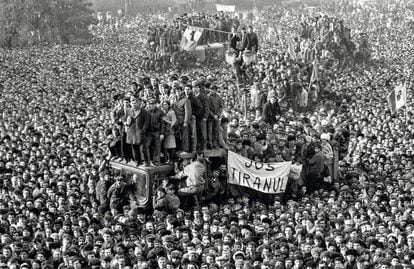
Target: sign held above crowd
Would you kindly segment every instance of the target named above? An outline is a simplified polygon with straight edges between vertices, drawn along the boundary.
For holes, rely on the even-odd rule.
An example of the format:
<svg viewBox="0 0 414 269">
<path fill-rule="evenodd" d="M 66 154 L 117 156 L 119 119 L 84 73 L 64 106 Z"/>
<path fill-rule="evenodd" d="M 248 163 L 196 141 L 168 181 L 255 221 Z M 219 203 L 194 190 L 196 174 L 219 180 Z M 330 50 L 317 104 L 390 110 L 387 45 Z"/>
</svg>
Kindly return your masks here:
<svg viewBox="0 0 414 269">
<path fill-rule="evenodd" d="M 400 85 L 391 91 L 389 93 L 387 97 L 387 101 L 392 114 L 393 113 L 397 111 L 401 108 L 406 105 L 407 101 L 407 88 L 406 83 Z"/>
<path fill-rule="evenodd" d="M 288 178 L 291 168 L 291 162 L 267 163 L 253 161 L 229 150 L 228 155 L 228 183 L 241 186 L 247 187 L 263 193 L 273 194 L 284 193 L 286 189 Z"/>
<path fill-rule="evenodd" d="M 216 8 L 218 12 L 235 12 L 236 9 L 234 5 L 226 5 L 216 4 Z"/>
</svg>

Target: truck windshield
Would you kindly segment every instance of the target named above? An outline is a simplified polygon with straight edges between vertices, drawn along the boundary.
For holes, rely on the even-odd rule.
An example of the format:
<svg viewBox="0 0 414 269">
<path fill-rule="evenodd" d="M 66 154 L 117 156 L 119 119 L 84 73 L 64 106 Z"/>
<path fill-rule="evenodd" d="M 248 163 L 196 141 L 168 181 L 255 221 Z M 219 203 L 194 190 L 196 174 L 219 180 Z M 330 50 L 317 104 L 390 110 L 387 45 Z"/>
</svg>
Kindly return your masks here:
<svg viewBox="0 0 414 269">
<path fill-rule="evenodd" d="M 135 194 L 136 200 L 139 204 L 141 203 L 145 203 L 148 199 L 148 187 L 149 189 L 148 183 L 149 179 L 147 179 L 147 174 L 143 172 L 137 171 L 135 168 L 134 171 L 125 169 L 113 169 L 113 173 L 115 176 L 119 175 L 123 176 L 126 180 L 128 182 L 136 182 Z"/>
</svg>

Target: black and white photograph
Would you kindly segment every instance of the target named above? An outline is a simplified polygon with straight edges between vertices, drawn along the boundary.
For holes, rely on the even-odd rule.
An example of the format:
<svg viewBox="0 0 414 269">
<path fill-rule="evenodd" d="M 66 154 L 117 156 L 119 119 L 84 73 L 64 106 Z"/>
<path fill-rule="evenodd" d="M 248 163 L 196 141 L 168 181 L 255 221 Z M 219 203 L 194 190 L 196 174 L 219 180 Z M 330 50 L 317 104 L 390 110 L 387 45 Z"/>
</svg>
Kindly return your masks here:
<svg viewBox="0 0 414 269">
<path fill-rule="evenodd" d="M 414 42 L 414 0 L 0 0 L 0 269 L 414 269 L 414 98 L 413 94 Z"/>
</svg>

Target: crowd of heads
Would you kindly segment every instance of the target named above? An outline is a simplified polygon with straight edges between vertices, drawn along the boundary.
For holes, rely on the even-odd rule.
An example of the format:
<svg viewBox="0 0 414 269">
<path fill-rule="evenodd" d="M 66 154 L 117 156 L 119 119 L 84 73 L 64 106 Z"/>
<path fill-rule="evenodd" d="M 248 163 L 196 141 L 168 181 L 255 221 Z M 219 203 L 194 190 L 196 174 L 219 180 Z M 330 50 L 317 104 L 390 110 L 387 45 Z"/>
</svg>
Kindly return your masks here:
<svg viewBox="0 0 414 269">
<path fill-rule="evenodd" d="M 366 32 L 370 38 L 373 61 L 364 66 L 349 64 L 340 69 L 321 70 L 317 84 L 309 83 L 312 72 L 312 66 L 301 69 L 285 49 L 271 47 L 271 43 L 262 40 L 257 63 L 252 70 L 252 83 L 239 86 L 234 73 L 224 61 L 214 68 L 200 66 L 181 72 L 144 71 L 140 66 L 145 53 L 136 47 L 147 41 L 145 31 L 156 19 L 148 21 L 137 18 L 130 24 L 141 27 L 121 31 L 118 41 L 79 46 L 35 47 L 0 51 L 0 88 L 1 94 L 0 141 L 0 268 L 273 268 L 283 269 L 344 268 L 379 268 L 383 269 L 414 268 L 413 158 L 412 81 L 410 69 L 413 58 L 413 34 L 405 19 L 406 11 L 396 4 L 393 12 L 379 7 L 351 10 L 341 9 L 328 16 L 341 19 L 352 33 Z M 202 88 L 222 99 L 223 111 L 218 115 L 222 128 L 223 146 L 260 161 L 300 161 L 304 164 L 314 156 L 299 153 L 299 144 L 322 149 L 329 143 L 339 150 L 338 178 L 322 189 L 310 189 L 305 177 L 299 186 L 306 185 L 294 197 L 272 196 L 265 205 L 262 200 L 222 193 L 218 199 L 203 203 L 199 207 L 171 212 L 159 211 L 154 214 L 126 205 L 116 212 L 102 206 L 97 185 L 107 184 L 111 186 L 127 179 L 115 178 L 106 167 L 109 159 L 108 136 L 114 127 L 112 115 L 115 95 L 126 97 L 137 94 L 138 86 L 143 86 L 142 96 L 136 96 L 142 106 L 163 105 L 163 99 L 146 98 L 144 93 L 156 90 L 155 85 L 171 90 L 177 85 L 180 93 L 185 95 L 185 88 Z M 408 89 L 407 106 L 392 114 L 387 106 L 386 98 L 388 91 L 405 82 Z M 285 38 L 287 30 L 300 25 L 302 11 L 305 18 L 314 16 L 305 10 L 291 10 L 277 18 L 285 27 L 280 35 Z M 276 95 L 280 108 L 271 124 L 263 120 L 264 105 L 275 100 Z M 306 104 L 288 94 L 287 89 L 309 90 L 318 94 Z M 225 168 L 211 176 L 209 180 L 226 180 Z M 295 77 L 300 73 L 308 77 L 301 84 Z M 272 16 L 263 11 L 268 24 Z M 262 142 L 254 149 L 255 141 Z M 174 100 L 174 93 L 170 92 L 169 97 Z"/>
</svg>

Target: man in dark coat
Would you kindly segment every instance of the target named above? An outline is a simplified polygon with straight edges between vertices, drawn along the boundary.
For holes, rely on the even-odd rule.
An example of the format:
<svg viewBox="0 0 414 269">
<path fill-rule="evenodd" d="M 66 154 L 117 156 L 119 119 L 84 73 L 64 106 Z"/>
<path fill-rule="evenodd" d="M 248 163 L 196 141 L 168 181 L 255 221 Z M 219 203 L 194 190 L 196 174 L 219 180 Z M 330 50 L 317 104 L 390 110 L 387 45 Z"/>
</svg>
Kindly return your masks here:
<svg viewBox="0 0 414 269">
<path fill-rule="evenodd" d="M 202 105 L 199 99 L 194 95 L 192 87 L 190 84 L 184 86 L 184 88 L 185 94 L 190 101 L 191 105 L 192 114 L 191 121 L 191 133 L 190 137 L 192 138 L 192 151 L 196 150 L 197 144 L 197 139 L 198 133 L 196 127 L 196 117 L 203 109 Z"/>
<path fill-rule="evenodd" d="M 271 125 L 272 126 L 276 123 L 281 114 L 281 109 L 276 99 L 276 96 L 272 96 L 268 102 L 264 105 L 262 115 L 262 120 L 266 123 Z"/>
<path fill-rule="evenodd" d="M 130 108 L 130 101 L 128 97 L 121 98 L 118 94 L 114 99 L 116 100 L 116 104 L 111 112 L 111 116 L 112 122 L 118 127 L 120 137 L 119 141 L 116 145 L 116 152 L 120 154 L 120 155 L 116 157 L 121 157 L 128 162 L 132 158 L 132 154 L 130 148 L 126 146 L 125 124 L 127 117 L 127 112 Z"/>
<path fill-rule="evenodd" d="M 232 30 L 232 32 L 230 36 L 229 45 L 230 48 L 234 50 L 238 55 L 239 49 L 237 47 L 237 42 L 239 42 L 241 40 L 237 32 L 236 26 L 235 28 L 233 25 Z"/>
<path fill-rule="evenodd" d="M 164 117 L 164 113 L 157 107 L 155 103 L 155 99 L 149 99 L 148 105 L 149 123 L 147 133 L 147 151 L 152 153 L 152 165 L 159 165 L 160 161 L 161 143 L 164 137 L 164 133 L 162 129 L 163 129 L 164 125 L 162 123 L 162 117 Z M 150 152 L 150 148 L 154 150 Z"/>
<path fill-rule="evenodd" d="M 104 211 L 107 210 L 107 209 L 109 205 L 109 201 L 107 197 L 107 193 L 109 188 L 111 184 L 110 180 L 111 178 L 109 173 L 102 173 L 99 180 L 96 185 L 95 190 L 96 188 L 96 199 L 99 201 L 101 209 Z"/>
<path fill-rule="evenodd" d="M 146 143 L 146 133 L 148 128 L 149 122 L 149 117 L 148 112 L 143 109 L 141 99 L 136 99 L 131 102 L 131 108 L 128 112 L 128 115 L 126 123 L 127 129 L 126 142 L 131 145 L 133 160 L 139 165 L 140 161 L 144 161 L 146 166 L 149 166 L 149 154 L 147 150 Z"/>
<path fill-rule="evenodd" d="M 210 90 L 208 95 L 209 99 L 209 105 L 210 115 L 207 122 L 208 126 L 208 142 L 211 146 L 209 147 L 218 148 L 218 143 L 219 121 L 219 115 L 221 115 L 224 106 L 222 98 L 217 94 L 217 86 L 213 85 Z"/>
<path fill-rule="evenodd" d="M 251 26 L 248 27 L 247 39 L 247 43 L 246 50 L 249 50 L 255 53 L 258 51 L 259 45 L 257 34 L 253 32 L 253 27 Z"/>
<path fill-rule="evenodd" d="M 314 149 L 315 153 L 312 157 L 308 162 L 308 171 L 305 184 L 308 191 L 311 192 L 326 187 L 326 185 L 323 179 L 323 174 L 325 166 L 325 156 L 323 152 L 322 153 L 322 148 L 320 144 L 318 143 L 319 144 L 314 144 Z"/>
<path fill-rule="evenodd" d="M 128 190 L 127 185 L 124 181 L 123 183 L 122 177 L 118 176 L 120 177 L 116 177 L 115 181 L 109 189 L 107 195 L 108 198 L 110 203 L 110 208 L 113 215 L 114 216 L 115 216 L 120 212 L 122 212 L 122 207 L 126 204 L 128 195 L 126 195 Z"/>
<path fill-rule="evenodd" d="M 247 49 L 249 43 L 248 36 L 246 29 L 247 28 L 243 26 L 241 29 L 241 39 L 240 37 L 241 46 L 240 50 L 241 52 Z"/>
<path fill-rule="evenodd" d="M 199 100 L 201 106 L 199 111 L 194 111 L 194 112 L 196 119 L 196 129 L 198 130 L 197 134 L 197 138 L 199 142 L 197 145 L 199 145 L 198 149 L 203 149 L 203 150 L 207 149 L 207 120 L 209 116 L 210 112 L 210 107 L 209 98 L 205 92 L 202 86 L 198 82 L 193 89 L 194 96 Z"/>
<path fill-rule="evenodd" d="M 175 104 L 174 109 L 176 113 L 177 119 L 177 125 L 178 123 L 177 129 L 180 130 L 180 134 L 181 148 L 184 151 L 189 152 L 189 125 L 191 124 L 192 112 L 191 102 L 185 94 L 182 88 L 176 88 L 179 93 L 179 99 Z"/>
</svg>

